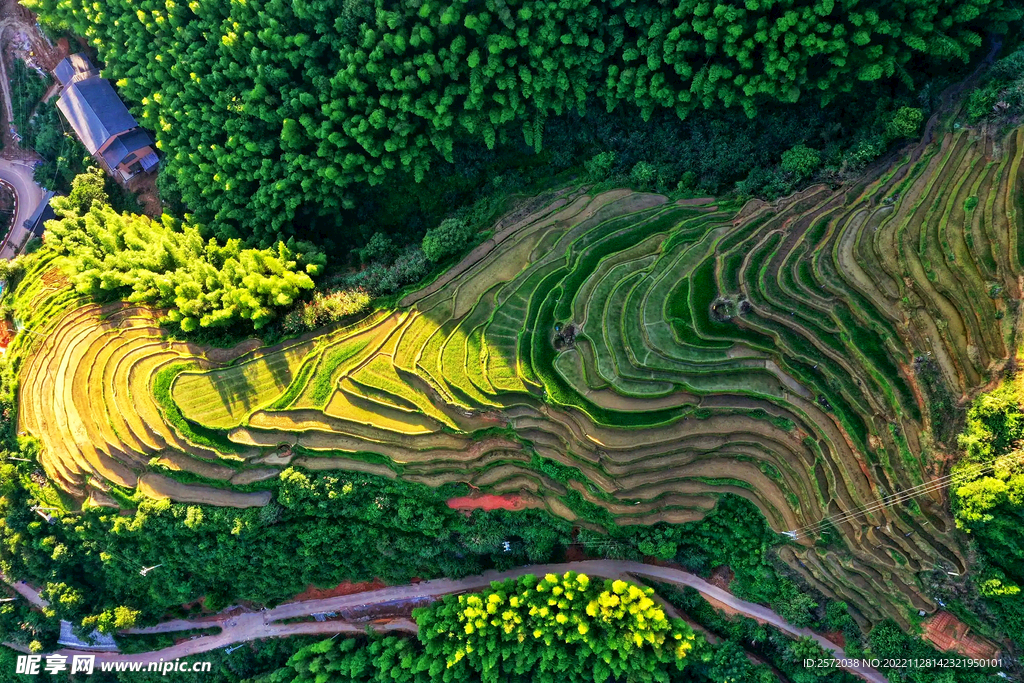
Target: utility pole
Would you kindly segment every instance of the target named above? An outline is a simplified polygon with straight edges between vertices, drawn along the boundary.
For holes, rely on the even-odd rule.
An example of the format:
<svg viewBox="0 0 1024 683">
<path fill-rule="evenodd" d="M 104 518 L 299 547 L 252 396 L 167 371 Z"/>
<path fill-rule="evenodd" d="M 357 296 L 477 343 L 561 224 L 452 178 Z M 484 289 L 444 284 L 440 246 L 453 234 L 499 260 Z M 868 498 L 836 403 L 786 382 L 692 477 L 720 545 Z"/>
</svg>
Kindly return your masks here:
<svg viewBox="0 0 1024 683">
<path fill-rule="evenodd" d="M 40 515 L 48 524 L 52 524 L 56 521 L 55 517 L 43 511 L 45 510 L 62 511 L 58 508 L 52 507 L 36 506 L 30 507 L 30 509 Z"/>
</svg>

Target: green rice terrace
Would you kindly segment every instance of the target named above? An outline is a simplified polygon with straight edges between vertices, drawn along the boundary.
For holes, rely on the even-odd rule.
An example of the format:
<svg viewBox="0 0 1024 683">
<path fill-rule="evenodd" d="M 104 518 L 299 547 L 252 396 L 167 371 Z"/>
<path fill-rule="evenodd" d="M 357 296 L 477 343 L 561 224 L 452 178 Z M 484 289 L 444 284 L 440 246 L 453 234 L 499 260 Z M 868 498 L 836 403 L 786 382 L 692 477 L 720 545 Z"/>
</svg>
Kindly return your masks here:
<svg viewBox="0 0 1024 683">
<path fill-rule="evenodd" d="M 754 200 L 741 207 L 708 199 L 678 201 L 625 190 L 563 194 L 540 212 L 499 222 L 490 238 L 435 282 L 349 327 L 328 328 L 269 348 L 254 339 L 230 350 L 208 349 L 162 336 L 156 311 L 123 303 L 67 307 L 43 326 L 21 375 L 19 428 L 41 439 L 45 472 L 67 492 L 100 505 L 114 505 L 118 486 L 178 500 L 244 507 L 265 504 L 271 495 L 258 485 L 288 467 L 366 471 L 434 485 L 461 480 L 490 493 L 519 493 L 524 503 L 573 520 L 567 495 L 604 508 L 622 525 L 699 520 L 727 492 L 756 503 L 776 531 L 811 529 L 782 551 L 782 558 L 821 590 L 857 605 L 868 619 L 930 606 L 913 575 L 941 563 L 966 568 L 942 490 L 856 517 L 840 516 L 939 476 L 954 445 L 945 413 L 991 382 L 1013 355 L 1024 251 L 1018 222 L 1024 127 L 1006 136 L 963 129 L 919 145 L 892 166 L 838 191 L 819 185 L 772 205 Z M 813 543 L 825 517 L 851 547 L 850 560 Z M 39 286 L 39 309 L 59 289 Z M 551 461 L 576 470 L 556 481 Z"/>
</svg>

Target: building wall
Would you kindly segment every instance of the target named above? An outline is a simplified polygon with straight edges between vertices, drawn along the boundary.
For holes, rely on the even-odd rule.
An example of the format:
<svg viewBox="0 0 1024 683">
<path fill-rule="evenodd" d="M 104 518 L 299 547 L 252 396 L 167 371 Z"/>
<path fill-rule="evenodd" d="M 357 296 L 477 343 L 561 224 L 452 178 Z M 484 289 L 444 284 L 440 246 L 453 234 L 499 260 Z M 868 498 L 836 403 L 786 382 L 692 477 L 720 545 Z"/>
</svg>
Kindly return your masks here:
<svg viewBox="0 0 1024 683">
<path fill-rule="evenodd" d="M 150 145 L 135 151 L 135 156 L 131 161 L 118 165 L 117 170 L 122 171 L 126 174 L 129 173 L 128 168 L 137 163 L 147 155 L 155 151 Z"/>
</svg>

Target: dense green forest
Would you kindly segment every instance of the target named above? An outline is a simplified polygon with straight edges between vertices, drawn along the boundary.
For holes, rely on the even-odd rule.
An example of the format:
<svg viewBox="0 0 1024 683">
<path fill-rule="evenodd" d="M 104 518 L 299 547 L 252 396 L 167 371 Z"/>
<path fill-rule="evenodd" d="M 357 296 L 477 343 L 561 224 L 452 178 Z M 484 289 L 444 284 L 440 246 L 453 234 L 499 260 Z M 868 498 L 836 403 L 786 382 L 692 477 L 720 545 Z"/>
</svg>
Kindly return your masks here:
<svg viewBox="0 0 1024 683">
<path fill-rule="evenodd" d="M 978 563 L 973 580 L 982 599 L 977 609 L 991 612 L 999 626 L 1018 643 L 1024 643 L 1024 601 L 1021 596 L 1021 587 L 1024 583 L 1024 451 L 1020 451 L 1024 434 L 1024 392 L 1019 375 L 1008 379 L 997 389 L 976 399 L 968 412 L 966 428 L 958 438 L 966 456 L 954 469 L 955 480 L 951 497 L 957 526 L 968 534 L 978 555 Z"/>
<path fill-rule="evenodd" d="M 44 77 L 20 59 L 14 59 L 12 65 L 11 72 L 9 76 L 11 99 L 11 106 L 14 116 L 12 122 L 21 133 L 29 129 L 29 121 L 52 80 L 48 75 Z"/>
<path fill-rule="evenodd" d="M 926 81 L 931 64 L 964 63 L 988 33 L 1004 33 L 1021 10 L 1006 0 L 937 1 L 763 0 L 729 3 L 686 0 L 676 3 L 568 0 L 564 2 L 490 0 L 474 3 L 353 1 L 344 3 L 267 0 L 242 3 L 122 2 L 100 4 L 75 0 L 34 0 L 28 3 L 46 24 L 87 37 L 164 152 L 164 196 L 178 200 L 219 236 L 273 241 L 283 233 L 318 234 L 344 242 L 365 223 L 416 229 L 412 215 L 470 198 L 481 185 L 515 187 L 542 148 L 572 159 L 539 158 L 549 172 L 579 164 L 587 154 L 656 148 L 660 134 L 674 141 L 659 153 L 694 163 L 684 169 L 652 159 L 634 159 L 629 170 L 639 183 L 717 190 L 720 180 L 746 180 L 749 190 L 785 184 L 779 156 L 797 143 L 820 148 L 836 167 L 875 155 L 898 111 L 892 97 Z M 723 155 L 742 157 L 748 138 L 739 119 L 774 112 L 783 119 L 781 147 L 757 138 L 764 151 L 735 169 Z M 429 193 L 413 190 L 405 200 L 396 190 L 424 180 L 431 169 Z M 679 120 L 701 111 L 712 113 L 681 130 Z M 843 105 L 821 118 L 821 108 L 846 96 Z"/>
</svg>

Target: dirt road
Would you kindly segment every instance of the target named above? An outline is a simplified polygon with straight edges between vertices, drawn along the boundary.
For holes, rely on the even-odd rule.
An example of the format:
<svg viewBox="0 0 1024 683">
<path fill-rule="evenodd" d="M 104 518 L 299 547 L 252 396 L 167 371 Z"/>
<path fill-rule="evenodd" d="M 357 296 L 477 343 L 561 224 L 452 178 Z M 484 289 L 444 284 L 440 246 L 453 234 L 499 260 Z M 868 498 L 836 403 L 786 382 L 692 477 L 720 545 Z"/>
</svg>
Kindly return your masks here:
<svg viewBox="0 0 1024 683">
<path fill-rule="evenodd" d="M 24 582 L 20 581 L 12 583 L 5 578 L 1 579 L 9 585 L 18 593 L 27 599 L 33 605 L 40 608 L 46 607 L 50 604 L 39 596 L 39 592 Z"/>
<path fill-rule="evenodd" d="M 0 86 L 2 86 L 2 92 L 4 104 L 4 112 L 6 117 L 6 121 L 11 122 L 15 119 L 13 117 L 12 100 L 10 95 L 9 82 L 7 74 L 5 61 L 0 55 Z M 4 41 L 4 35 L 10 27 L 16 25 L 15 20 L 8 18 L 0 21 L 0 52 L 1 54 Z"/>
<path fill-rule="evenodd" d="M 492 571 L 458 580 L 440 579 L 404 586 L 394 586 L 355 594 L 289 603 L 260 612 L 222 614 L 194 620 L 173 620 L 151 627 L 132 629 L 125 633 L 143 634 L 166 633 L 219 626 L 223 631 L 217 635 L 200 637 L 158 651 L 131 655 L 96 653 L 98 661 L 143 661 L 170 660 L 209 651 L 235 643 L 270 637 L 317 633 L 363 633 L 367 624 L 337 621 L 282 624 L 274 622 L 358 607 L 376 606 L 483 589 L 493 581 L 530 574 L 563 573 L 571 570 L 602 578 L 641 577 L 694 588 L 707 597 L 718 601 L 737 611 L 770 624 L 793 637 L 809 636 L 840 660 L 846 656 L 841 648 L 810 630 L 792 626 L 769 608 L 742 600 L 697 576 L 678 569 L 614 560 L 591 560 L 578 562 L 524 567 L 504 572 Z M 853 667 L 846 669 L 871 683 L 886 683 L 887 679 L 877 670 L 867 667 Z M 405 619 L 398 619 L 377 627 L 379 631 L 416 632 L 416 624 Z M 62 650 L 61 654 L 76 654 L 70 650 Z"/>
</svg>

